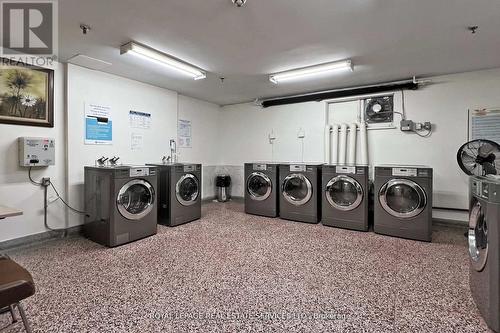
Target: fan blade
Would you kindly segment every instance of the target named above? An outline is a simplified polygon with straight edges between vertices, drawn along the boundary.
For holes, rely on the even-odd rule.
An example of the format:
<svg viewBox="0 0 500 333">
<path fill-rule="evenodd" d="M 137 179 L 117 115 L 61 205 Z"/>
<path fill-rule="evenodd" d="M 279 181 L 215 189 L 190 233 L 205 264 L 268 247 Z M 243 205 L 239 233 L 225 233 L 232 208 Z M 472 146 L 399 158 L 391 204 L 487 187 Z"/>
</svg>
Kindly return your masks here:
<svg viewBox="0 0 500 333">
<path fill-rule="evenodd" d="M 471 155 L 464 151 L 462 151 L 460 156 L 461 160 L 465 163 L 475 163 L 476 158 L 474 157 L 476 156 L 471 156 Z"/>
</svg>

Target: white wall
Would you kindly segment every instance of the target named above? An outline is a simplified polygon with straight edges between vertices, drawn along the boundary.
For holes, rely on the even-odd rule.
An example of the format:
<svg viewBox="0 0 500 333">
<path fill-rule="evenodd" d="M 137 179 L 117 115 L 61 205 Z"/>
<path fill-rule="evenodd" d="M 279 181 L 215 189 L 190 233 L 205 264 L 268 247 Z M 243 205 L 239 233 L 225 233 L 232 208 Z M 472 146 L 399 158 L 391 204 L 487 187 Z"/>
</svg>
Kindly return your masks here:
<svg viewBox="0 0 500 333">
<path fill-rule="evenodd" d="M 95 165 L 95 160 L 101 156 L 111 157 L 119 155 L 122 164 L 141 164 L 161 161 L 162 156 L 169 153 L 169 140 L 177 137 L 176 127 L 177 121 L 177 93 L 124 78 L 68 64 L 68 77 L 67 81 L 68 109 L 67 126 L 69 130 L 67 139 L 68 145 L 68 170 L 69 202 L 80 210 L 84 210 L 83 195 L 84 165 Z M 113 145 L 84 145 L 85 128 L 84 119 L 85 105 L 89 103 L 103 105 L 111 107 L 111 118 L 113 122 Z M 132 129 L 129 124 L 129 110 L 151 113 L 152 123 L 150 129 Z M 143 135 L 143 150 L 131 151 L 131 133 L 138 133 Z M 83 217 L 73 215 L 69 220 L 69 225 L 77 225 L 83 223 Z"/>
<path fill-rule="evenodd" d="M 54 63 L 53 67 L 47 67 L 54 70 L 54 128 L 48 128 L 16 125 L 0 124 L 0 153 L 3 157 L 0 162 L 0 205 L 8 206 L 20 209 L 25 213 L 21 216 L 0 220 L 0 242 L 6 240 L 17 238 L 45 231 L 43 223 L 43 192 L 42 188 L 32 185 L 28 179 L 28 169 L 19 167 L 17 138 L 22 136 L 45 137 L 56 138 L 56 165 L 45 168 L 33 168 L 32 177 L 38 180 L 44 177 L 50 177 L 62 195 L 64 195 L 65 181 L 65 155 L 64 120 L 65 116 L 64 107 L 64 68 L 62 64 Z M 57 201 L 50 205 L 48 220 L 50 227 L 63 227 L 65 223 L 65 210 L 62 204 Z M 53 197 L 54 193 L 50 190 L 49 197 Z"/>
<path fill-rule="evenodd" d="M 192 125 L 192 148 L 178 148 L 180 161 L 203 163 L 203 184 L 202 188 L 203 194 L 203 198 L 211 198 L 215 196 L 214 180 L 216 167 L 220 158 L 220 152 L 218 149 L 219 137 L 220 107 L 217 105 L 181 95 L 179 95 L 178 104 L 179 102 L 179 119 L 190 120 Z"/>
<path fill-rule="evenodd" d="M 323 134 L 326 114 L 324 101 L 275 107 L 264 109 L 248 103 L 220 108 L 215 105 L 179 95 L 175 92 L 115 76 L 69 65 L 67 76 L 67 115 L 65 111 L 65 73 L 63 65 L 57 64 L 55 68 L 55 128 L 43 128 L 0 124 L 0 151 L 5 157 L 0 164 L 0 204 L 22 208 L 25 215 L 0 221 L 0 242 L 46 231 L 43 225 L 43 191 L 29 183 L 26 169 L 18 167 L 17 145 L 16 141 L 18 136 L 50 136 L 56 139 L 56 166 L 34 171 L 34 178 L 49 176 L 63 195 L 69 188 L 68 201 L 78 208 L 83 208 L 81 197 L 83 190 L 83 165 L 93 164 L 96 157 L 118 155 L 124 163 L 142 163 L 156 161 L 169 152 L 168 141 L 177 137 L 177 118 L 193 121 L 193 148 L 179 149 L 180 161 L 204 163 L 204 198 L 213 196 L 213 178 L 216 173 L 230 173 L 233 177 L 233 195 L 243 196 L 243 162 L 261 160 L 323 162 Z M 431 78 L 433 83 L 421 90 L 405 93 L 407 118 L 417 121 L 431 120 L 436 128 L 431 138 L 425 139 L 395 130 L 370 133 L 370 157 L 372 163 L 426 163 L 435 168 L 435 205 L 444 206 L 467 205 L 467 184 L 455 161 L 456 150 L 466 140 L 467 109 L 477 107 L 494 107 L 500 105 L 500 69 L 496 69 Z M 114 144 L 110 146 L 87 146 L 83 144 L 83 123 L 85 102 L 111 105 L 114 116 Z M 142 131 L 129 129 L 128 114 L 130 109 L 152 113 L 154 126 L 149 130 L 143 130 L 144 150 L 136 152 L 130 151 L 130 133 Z M 72 213 L 68 213 L 69 219 L 65 219 L 65 208 L 57 201 L 50 205 L 49 222 L 53 227 L 72 226 L 82 221 Z M 304 150 L 297 133 L 301 127 L 305 131 Z M 278 137 L 273 147 L 269 144 L 268 135 L 271 131 Z M 65 132 L 67 128 L 68 134 L 67 142 Z"/>
<path fill-rule="evenodd" d="M 462 174 L 456 162 L 456 151 L 467 139 L 467 112 L 469 108 L 500 106 L 500 69 L 482 71 L 434 77 L 431 84 L 419 90 L 405 92 L 406 118 L 421 122 L 430 120 L 434 126 L 434 132 L 430 138 L 421 138 L 414 134 L 402 133 L 399 129 L 371 131 L 369 135 L 370 164 L 396 163 L 413 164 L 428 164 L 434 168 L 435 206 L 459 208 L 467 208 L 467 177 Z M 304 160 L 309 162 L 323 161 L 324 142 L 323 137 L 326 113 L 325 102 L 311 102 L 264 109 L 250 104 L 227 106 L 222 109 L 227 135 L 232 140 L 221 140 L 227 152 L 223 164 L 238 166 L 245 162 L 254 160 L 301 161 L 300 140 L 295 136 L 301 126 L 306 132 Z M 273 159 L 271 155 L 271 146 L 266 138 L 268 134 L 273 128 L 277 136 Z M 241 170 L 235 169 L 235 176 L 242 175 Z M 236 191 L 234 195 L 243 195 L 242 186 L 240 191 Z"/>
<path fill-rule="evenodd" d="M 69 201 L 79 208 L 83 210 L 83 165 L 94 165 L 96 159 L 101 156 L 120 156 L 120 162 L 127 164 L 141 164 L 160 162 L 162 157 L 170 153 L 169 139 L 177 139 L 177 122 L 178 118 L 192 121 L 193 141 L 192 148 L 178 148 L 179 161 L 201 163 L 205 165 L 215 165 L 214 152 L 216 145 L 219 107 L 213 104 L 182 96 L 172 91 L 101 72 L 68 64 L 68 126 L 71 130 L 68 136 L 68 165 Z M 84 145 L 84 108 L 86 103 L 100 104 L 112 107 L 113 133 L 113 145 Z M 139 130 L 130 127 L 128 114 L 130 110 L 150 113 L 152 117 L 152 125 L 150 129 Z M 139 133 L 143 135 L 144 141 L 143 149 L 139 151 L 131 151 L 131 133 Z M 208 186 L 202 197 L 214 196 Z M 80 224 L 82 219 L 70 218 L 70 224 Z"/>
<path fill-rule="evenodd" d="M 0 124 L 0 150 L 5 158 L 0 164 L 0 204 L 24 209 L 24 215 L 0 221 L 0 242 L 39 233 L 46 231 L 43 224 L 43 193 L 41 189 L 30 184 L 26 169 L 18 167 L 17 136 L 48 136 L 56 138 L 56 165 L 48 168 L 32 171 L 35 178 L 50 177 L 61 193 L 71 205 L 78 209 L 83 209 L 83 166 L 94 164 L 95 159 L 101 156 L 120 156 L 123 163 L 130 164 L 141 164 L 160 161 L 162 156 L 169 154 L 169 139 L 177 139 L 177 118 L 191 120 L 193 128 L 193 148 L 179 148 L 179 161 L 202 163 L 204 181 L 202 198 L 214 197 L 213 179 L 218 157 L 216 151 L 219 133 L 218 128 L 220 109 L 217 105 L 178 95 L 176 92 L 69 64 L 65 71 L 65 66 L 58 64 L 55 68 L 55 127 L 51 129 Z M 112 106 L 114 145 L 97 146 L 84 144 L 84 107 L 86 102 Z M 82 223 L 84 219 L 72 212 L 67 212 L 61 202 L 57 201 L 49 205 L 49 224 L 53 227 L 71 227 Z M 153 120 L 151 130 L 130 129 L 128 114 L 130 110 L 141 111 L 151 113 Z M 133 152 L 130 147 L 130 136 L 132 132 L 142 134 L 144 139 L 143 150 Z M 54 197 L 54 193 L 50 190 L 49 198 Z"/>
</svg>

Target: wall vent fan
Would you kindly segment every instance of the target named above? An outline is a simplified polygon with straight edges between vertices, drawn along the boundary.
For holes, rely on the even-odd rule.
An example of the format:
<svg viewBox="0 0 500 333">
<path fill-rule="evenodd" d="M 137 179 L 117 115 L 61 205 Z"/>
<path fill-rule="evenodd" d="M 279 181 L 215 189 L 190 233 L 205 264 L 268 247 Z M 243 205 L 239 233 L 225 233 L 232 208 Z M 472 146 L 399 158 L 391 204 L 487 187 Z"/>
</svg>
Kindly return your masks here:
<svg viewBox="0 0 500 333">
<path fill-rule="evenodd" d="M 394 101 L 393 96 L 383 96 L 379 97 L 368 98 L 364 100 L 364 104 L 365 120 L 368 123 L 389 123 L 393 121 Z"/>
</svg>

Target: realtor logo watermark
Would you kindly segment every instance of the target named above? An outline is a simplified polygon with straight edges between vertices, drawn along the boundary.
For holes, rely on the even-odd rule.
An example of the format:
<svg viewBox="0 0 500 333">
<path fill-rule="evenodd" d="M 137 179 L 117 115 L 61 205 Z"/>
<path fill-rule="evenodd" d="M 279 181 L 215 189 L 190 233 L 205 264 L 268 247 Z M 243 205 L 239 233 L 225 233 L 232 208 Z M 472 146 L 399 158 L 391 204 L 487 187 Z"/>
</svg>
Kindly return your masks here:
<svg viewBox="0 0 500 333">
<path fill-rule="evenodd" d="M 53 59 L 57 57 L 58 37 L 58 22 L 57 1 L 52 0 L 32 1 L 11 0 L 11 1 L 1 1 L 1 16 L 2 20 L 1 29 L 1 55 L 4 57 L 15 58 L 19 61 L 27 60 L 31 62 L 38 61 L 36 58 L 48 58 Z"/>
</svg>

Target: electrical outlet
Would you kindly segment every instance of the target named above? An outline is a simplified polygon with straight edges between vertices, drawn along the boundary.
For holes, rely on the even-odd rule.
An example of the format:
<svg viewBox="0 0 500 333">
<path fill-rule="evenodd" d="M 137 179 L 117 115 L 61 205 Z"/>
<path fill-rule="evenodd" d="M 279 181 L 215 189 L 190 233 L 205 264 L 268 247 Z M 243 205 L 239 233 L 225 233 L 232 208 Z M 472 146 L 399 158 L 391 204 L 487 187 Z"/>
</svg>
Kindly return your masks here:
<svg viewBox="0 0 500 333">
<path fill-rule="evenodd" d="M 299 130 L 297 134 L 297 138 L 301 139 L 305 138 L 305 132 L 302 128 L 300 129 Z"/>
<path fill-rule="evenodd" d="M 402 131 L 414 131 L 415 127 L 414 122 L 411 120 L 401 120 L 400 125 L 401 132 Z"/>
<path fill-rule="evenodd" d="M 51 182 L 49 177 L 46 177 L 42 178 L 42 180 L 41 185 L 45 187 L 46 187 L 50 186 Z"/>
</svg>

